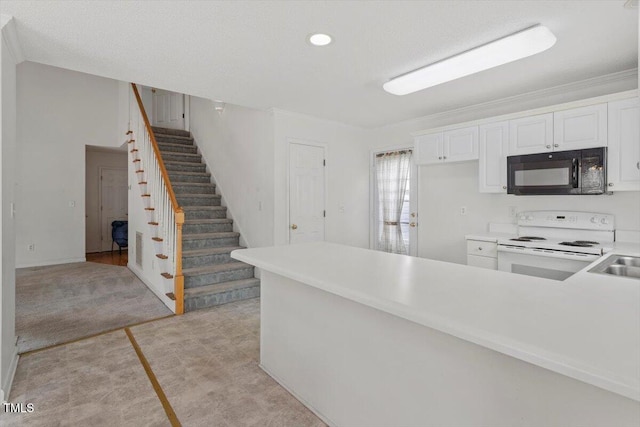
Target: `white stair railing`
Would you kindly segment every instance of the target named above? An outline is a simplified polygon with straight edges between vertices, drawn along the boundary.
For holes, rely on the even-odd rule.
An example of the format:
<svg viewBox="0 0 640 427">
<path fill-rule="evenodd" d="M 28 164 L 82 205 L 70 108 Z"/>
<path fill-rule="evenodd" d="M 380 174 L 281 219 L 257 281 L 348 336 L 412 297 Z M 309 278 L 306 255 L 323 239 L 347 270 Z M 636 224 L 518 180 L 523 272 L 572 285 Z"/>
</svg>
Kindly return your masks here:
<svg viewBox="0 0 640 427">
<path fill-rule="evenodd" d="M 173 295 L 176 302 L 176 314 L 183 314 L 184 288 L 184 280 L 182 272 L 182 228 L 184 221 L 184 212 L 178 203 L 173 190 L 154 135 L 136 85 L 132 83 L 130 100 L 129 143 L 134 163 L 138 164 L 136 173 L 140 182 L 146 183 L 140 185 L 142 196 L 145 200 L 145 207 L 149 224 L 156 230 L 153 240 L 158 258 L 162 259 L 165 267 L 162 276 L 166 279 L 174 279 L 174 290 Z"/>
</svg>

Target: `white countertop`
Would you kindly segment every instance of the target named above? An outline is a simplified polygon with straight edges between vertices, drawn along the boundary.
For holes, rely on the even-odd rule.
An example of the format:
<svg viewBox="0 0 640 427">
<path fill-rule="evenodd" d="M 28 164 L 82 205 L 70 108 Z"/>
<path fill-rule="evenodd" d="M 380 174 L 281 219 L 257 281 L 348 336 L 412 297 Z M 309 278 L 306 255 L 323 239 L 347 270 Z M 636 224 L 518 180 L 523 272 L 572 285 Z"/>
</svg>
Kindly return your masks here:
<svg viewBox="0 0 640 427">
<path fill-rule="evenodd" d="M 471 240 L 492 242 L 496 242 L 501 239 L 507 239 L 517 237 L 517 234 L 507 233 L 486 232 L 482 233 L 477 233 L 465 235 L 465 240 Z"/>
<path fill-rule="evenodd" d="M 589 273 L 584 270 L 562 282 L 438 261 L 392 254 L 322 242 L 232 251 L 231 257 L 266 270 L 440 331 L 636 400 L 640 402 L 640 281 L 636 280 Z"/>
</svg>

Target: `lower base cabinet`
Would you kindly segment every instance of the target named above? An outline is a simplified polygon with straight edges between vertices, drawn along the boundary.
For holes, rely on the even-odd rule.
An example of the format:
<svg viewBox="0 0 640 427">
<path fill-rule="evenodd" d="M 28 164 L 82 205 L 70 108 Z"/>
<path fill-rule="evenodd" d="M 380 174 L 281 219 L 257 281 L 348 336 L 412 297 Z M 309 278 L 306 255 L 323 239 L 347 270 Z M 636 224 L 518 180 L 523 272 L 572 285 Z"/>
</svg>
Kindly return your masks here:
<svg viewBox="0 0 640 427">
<path fill-rule="evenodd" d="M 467 240 L 467 265 L 490 269 L 497 270 L 498 266 L 497 255 L 497 242 L 474 240 Z"/>
</svg>

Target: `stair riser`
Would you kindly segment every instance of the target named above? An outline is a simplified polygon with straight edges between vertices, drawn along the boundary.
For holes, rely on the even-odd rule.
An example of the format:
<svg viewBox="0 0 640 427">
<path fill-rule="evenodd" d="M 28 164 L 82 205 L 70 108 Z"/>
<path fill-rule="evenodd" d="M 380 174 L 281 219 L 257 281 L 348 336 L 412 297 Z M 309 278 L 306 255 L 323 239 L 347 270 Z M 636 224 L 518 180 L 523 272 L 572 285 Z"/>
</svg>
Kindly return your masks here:
<svg viewBox="0 0 640 427">
<path fill-rule="evenodd" d="M 176 135 L 180 136 L 189 137 L 190 136 L 190 132 L 185 130 L 173 129 L 158 127 L 153 126 L 152 129 L 155 135 L 156 134 L 163 134 Z"/>
<path fill-rule="evenodd" d="M 186 153 L 197 154 L 197 147 L 192 145 L 193 146 L 185 145 L 166 145 L 160 142 L 158 144 L 160 149 L 162 153 L 169 152 L 175 152 Z"/>
<path fill-rule="evenodd" d="M 211 307 L 223 304 L 241 300 L 260 297 L 260 285 L 256 286 L 239 289 L 217 294 L 205 295 L 198 296 L 185 299 L 184 306 L 186 312 L 204 308 Z"/>
<path fill-rule="evenodd" d="M 191 146 L 195 145 L 193 139 L 174 138 L 169 136 L 156 136 L 156 142 L 160 143 L 165 142 L 165 143 L 178 144 L 187 146 Z"/>
<path fill-rule="evenodd" d="M 180 171 L 185 172 L 206 172 L 206 165 L 194 163 L 195 164 L 177 164 L 165 163 L 166 168 L 169 172 L 173 171 L 174 172 Z"/>
<path fill-rule="evenodd" d="M 168 161 L 176 161 L 193 163 L 198 164 L 202 163 L 202 159 L 201 155 L 195 156 L 184 154 L 164 152 L 161 152 L 163 160 Z"/>
<path fill-rule="evenodd" d="M 239 246 L 239 237 L 224 237 L 226 238 L 206 239 L 189 239 L 183 238 L 183 250 L 191 250 L 212 248 L 230 246 Z"/>
<path fill-rule="evenodd" d="M 221 206 L 221 200 L 219 197 L 215 198 L 211 197 L 199 197 L 181 196 L 177 196 L 177 200 L 180 206 Z"/>
<path fill-rule="evenodd" d="M 251 265 L 246 268 L 235 270 L 204 274 L 195 276 L 184 276 L 185 281 L 184 286 L 187 289 L 230 281 L 254 278 L 254 269 Z"/>
<path fill-rule="evenodd" d="M 185 175 L 175 172 L 169 171 L 169 177 L 172 182 L 181 182 L 204 183 L 210 183 L 210 177 L 206 175 Z"/>
<path fill-rule="evenodd" d="M 213 224 L 185 224 L 183 227 L 183 233 L 186 234 L 214 233 L 219 232 L 229 232 L 233 231 L 233 223 L 215 223 Z"/>
<path fill-rule="evenodd" d="M 215 194 L 215 184 L 210 184 L 205 186 L 199 185 L 195 186 L 187 185 L 177 185 L 173 184 L 172 187 L 177 196 L 188 194 Z"/>
<path fill-rule="evenodd" d="M 226 218 L 226 210 L 198 210 L 194 211 L 188 210 L 190 211 L 185 211 L 185 220 L 198 219 L 215 219 Z"/>
<path fill-rule="evenodd" d="M 215 254 L 196 256 L 183 257 L 183 268 L 185 269 L 208 266 L 225 263 L 233 261 L 233 260 L 230 256 L 230 251 L 229 253 Z"/>
</svg>

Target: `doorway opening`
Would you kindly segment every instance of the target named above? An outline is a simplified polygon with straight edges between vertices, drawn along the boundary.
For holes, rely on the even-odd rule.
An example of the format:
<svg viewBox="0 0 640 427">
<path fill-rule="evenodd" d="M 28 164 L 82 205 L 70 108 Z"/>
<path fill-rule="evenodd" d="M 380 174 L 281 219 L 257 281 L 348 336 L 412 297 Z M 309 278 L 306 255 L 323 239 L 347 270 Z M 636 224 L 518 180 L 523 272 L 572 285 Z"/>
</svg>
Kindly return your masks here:
<svg viewBox="0 0 640 427">
<path fill-rule="evenodd" d="M 372 153 L 371 180 L 372 184 L 371 229 L 371 248 L 382 251 L 393 253 L 417 256 L 417 214 L 416 207 L 417 181 L 416 177 L 417 173 L 413 160 L 412 149 L 408 148 L 402 148 Z"/>
</svg>

